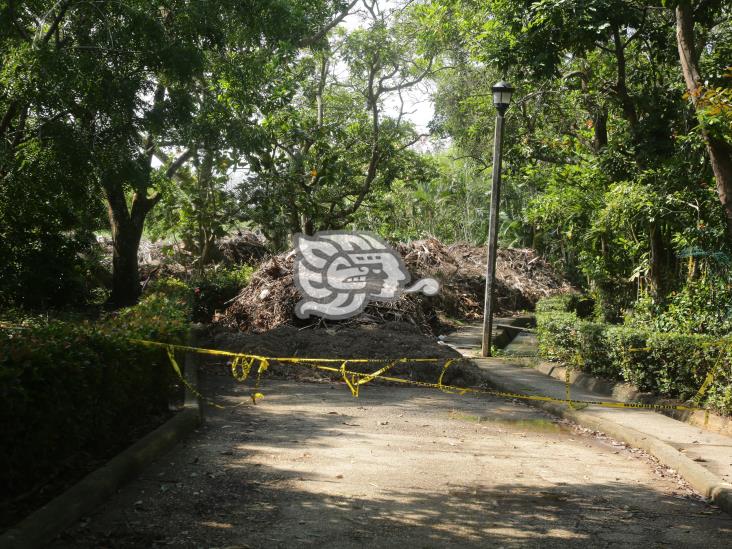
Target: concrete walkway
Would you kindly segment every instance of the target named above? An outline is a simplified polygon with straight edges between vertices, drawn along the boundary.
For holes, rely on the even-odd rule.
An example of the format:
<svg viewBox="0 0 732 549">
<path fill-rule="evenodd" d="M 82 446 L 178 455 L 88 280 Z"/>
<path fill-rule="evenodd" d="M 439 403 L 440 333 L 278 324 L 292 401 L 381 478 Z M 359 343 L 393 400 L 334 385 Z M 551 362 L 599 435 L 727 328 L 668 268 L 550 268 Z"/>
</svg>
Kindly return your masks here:
<svg viewBox="0 0 732 549">
<path fill-rule="evenodd" d="M 728 512 L 732 513 L 732 438 L 703 430 L 652 411 L 632 409 L 619 409 L 590 406 L 580 410 L 569 410 L 565 404 L 542 404 L 543 408 L 571 419 L 585 426 L 602 431 L 648 451 L 665 464 L 676 469 L 698 490 Z M 535 353 L 535 339 L 529 334 L 518 336 L 505 350 L 505 356 L 498 358 L 478 358 L 480 350 L 480 331 L 474 326 L 469 326 L 446 338 L 445 342 L 455 348 L 465 356 L 471 357 L 484 373 L 489 381 L 498 389 L 532 395 L 543 395 L 564 400 L 566 393 L 565 384 L 526 365 L 512 356 Z M 613 401 L 609 397 L 584 389 L 571 386 L 571 400 Z"/>
<path fill-rule="evenodd" d="M 53 549 L 127 549 L 171 547 L 178 549 L 288 549 L 299 546 L 332 549 L 393 548 L 520 548 L 689 547 L 726 549 L 732 536 L 732 518 L 698 501 L 678 477 L 635 450 L 552 418 L 540 410 L 494 397 L 458 396 L 437 391 L 368 384 L 356 400 L 342 383 L 309 383 L 266 379 L 262 387 L 265 397 L 254 407 L 249 397 L 250 387 L 237 384 L 228 373 L 211 368 L 201 376 L 203 392 L 234 408 L 205 410 L 206 422 L 196 433 L 150 467 L 103 506 L 51 543 Z"/>
</svg>

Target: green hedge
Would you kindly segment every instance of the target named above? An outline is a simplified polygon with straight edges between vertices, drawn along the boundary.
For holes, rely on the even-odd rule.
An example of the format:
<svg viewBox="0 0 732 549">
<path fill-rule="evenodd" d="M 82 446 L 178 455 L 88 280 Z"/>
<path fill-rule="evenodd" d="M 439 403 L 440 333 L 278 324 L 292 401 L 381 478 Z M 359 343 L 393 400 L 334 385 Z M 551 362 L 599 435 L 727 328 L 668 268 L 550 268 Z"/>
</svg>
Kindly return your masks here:
<svg viewBox="0 0 732 549">
<path fill-rule="evenodd" d="M 136 429 L 150 421 L 151 416 L 167 413 L 172 382 L 171 369 L 163 352 L 131 344 L 127 338 L 148 338 L 183 343 L 189 324 L 191 301 L 188 288 L 180 282 L 165 280 L 155 284 L 138 305 L 99 322 L 52 322 L 23 328 L 0 329 L 0 444 L 0 485 L 4 487 L 4 496 L 11 499 L 76 466 L 78 462 L 91 458 L 103 459 L 129 441 Z"/>
<path fill-rule="evenodd" d="M 707 390 L 702 403 L 721 413 L 732 415 L 732 339 L 726 340 L 706 335 L 652 332 L 633 327 L 619 326 L 582 319 L 572 309 L 572 300 L 565 297 L 559 298 L 554 297 L 540 301 L 537 307 L 537 327 L 540 356 L 602 377 L 630 382 L 643 391 L 649 391 L 661 396 L 686 400 L 694 397 L 710 371 L 714 370 L 714 381 Z"/>
</svg>

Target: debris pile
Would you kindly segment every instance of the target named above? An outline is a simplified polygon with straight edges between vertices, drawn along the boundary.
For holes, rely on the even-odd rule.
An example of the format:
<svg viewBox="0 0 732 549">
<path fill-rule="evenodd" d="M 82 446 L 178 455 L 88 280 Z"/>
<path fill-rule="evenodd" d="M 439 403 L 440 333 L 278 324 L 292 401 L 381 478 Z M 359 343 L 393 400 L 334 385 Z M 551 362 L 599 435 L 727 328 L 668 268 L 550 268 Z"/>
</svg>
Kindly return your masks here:
<svg viewBox="0 0 732 549">
<path fill-rule="evenodd" d="M 419 294 L 404 294 L 395 302 L 372 302 L 363 313 L 352 319 L 337 322 L 315 319 L 301 320 L 294 315 L 294 308 L 300 298 L 293 281 L 294 251 L 277 255 L 265 260 L 253 276 L 249 284 L 215 320 L 221 326 L 246 332 L 262 332 L 286 325 L 299 327 L 310 326 L 328 327 L 337 324 L 339 328 L 391 322 L 406 322 L 418 327 L 421 332 L 430 334 L 447 319 L 472 320 L 482 317 L 484 296 L 486 252 L 484 248 L 462 243 L 446 246 L 435 238 L 396 245 L 415 281 L 419 278 L 432 277 L 440 280 L 441 288 L 438 295 L 430 297 Z M 501 249 L 498 255 L 496 275 L 496 295 L 498 312 L 503 314 L 532 309 L 538 300 L 547 295 L 572 291 L 572 287 L 555 272 L 551 266 L 530 249 Z"/>
<path fill-rule="evenodd" d="M 216 317 L 214 321 L 226 327 L 248 332 L 262 332 L 284 325 L 292 325 L 297 319 L 294 314 L 295 306 L 300 297 L 293 281 L 294 252 L 284 253 L 266 259 L 252 276 L 249 283 L 231 303 L 221 316 Z"/>
<path fill-rule="evenodd" d="M 272 330 L 260 333 L 245 333 L 216 328 L 212 329 L 206 346 L 240 353 L 255 354 L 273 357 L 278 356 L 312 358 L 337 357 L 342 360 L 353 359 L 393 359 L 385 362 L 365 363 L 353 362 L 347 363 L 348 370 L 369 373 L 373 372 L 391 363 L 391 367 L 385 375 L 432 383 L 437 382 L 447 360 L 451 362 L 442 379 L 443 383 L 464 386 L 474 386 L 480 383 L 481 377 L 476 366 L 462 359 L 456 351 L 423 334 L 418 327 L 406 322 L 386 322 L 382 324 L 370 324 L 341 326 L 337 329 L 304 330 L 291 326 L 280 326 Z M 325 379 L 332 380 L 342 380 L 342 374 L 321 371 L 301 363 L 297 365 L 285 364 L 272 361 L 266 376 L 312 381 Z M 218 372 L 225 376 L 228 368 L 220 368 L 226 361 L 214 356 L 202 359 L 207 372 Z M 435 362 L 391 362 L 401 357 L 418 358 L 437 358 Z M 325 365 L 339 367 L 339 363 L 324 363 Z"/>
<path fill-rule="evenodd" d="M 173 239 L 153 241 L 142 238 L 138 250 L 138 260 L 141 280 L 156 276 L 168 276 L 184 278 L 192 272 L 199 260 L 194 244 L 190 242 L 180 242 Z M 264 237 L 252 231 L 237 231 L 236 233 L 217 240 L 214 247 L 210 252 L 209 258 L 213 263 L 228 266 L 258 264 L 268 255 Z M 97 236 L 97 243 L 103 259 L 103 266 L 111 273 L 112 264 L 113 242 L 109 236 Z"/>
<path fill-rule="evenodd" d="M 295 316 L 294 310 L 300 296 L 294 284 L 293 275 L 295 253 L 293 251 L 273 256 L 265 260 L 253 275 L 249 283 L 222 314 L 213 320 L 226 328 L 249 332 L 263 332 L 285 325 L 302 327 L 312 325 L 327 326 L 326 321 L 315 319 L 302 320 Z M 394 302 L 371 302 L 363 313 L 352 319 L 338 322 L 342 325 L 382 324 L 388 322 L 408 322 L 419 327 L 423 332 L 431 333 L 430 322 L 432 318 L 423 308 L 422 301 L 419 297 L 412 295 L 404 295 Z"/>
<path fill-rule="evenodd" d="M 220 239 L 217 243 L 218 253 L 224 264 L 229 265 L 239 265 L 243 264 L 250 265 L 260 261 L 267 256 L 267 251 L 263 238 L 254 232 L 248 231 L 243 232 L 239 231 L 236 235 L 228 236 Z"/>
<path fill-rule="evenodd" d="M 431 238 L 398 245 L 398 249 L 410 271 L 417 277 L 431 276 L 440 280 L 442 287 L 439 295 L 437 309 L 450 317 L 466 320 L 474 320 L 482 317 L 484 300 L 487 253 L 486 248 L 460 243 L 446 246 L 436 239 Z M 499 249 L 496 265 L 496 286 L 495 293 L 497 312 L 506 314 L 523 310 L 532 310 L 539 299 L 548 295 L 572 291 L 572 287 L 544 260 L 533 249 L 505 248 Z"/>
</svg>

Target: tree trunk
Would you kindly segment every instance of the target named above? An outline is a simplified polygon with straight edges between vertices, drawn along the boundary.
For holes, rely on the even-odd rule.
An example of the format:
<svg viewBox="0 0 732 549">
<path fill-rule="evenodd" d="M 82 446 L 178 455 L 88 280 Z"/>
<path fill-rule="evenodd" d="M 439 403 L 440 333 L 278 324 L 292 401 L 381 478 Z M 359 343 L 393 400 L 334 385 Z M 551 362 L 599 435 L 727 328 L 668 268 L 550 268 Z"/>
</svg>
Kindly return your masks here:
<svg viewBox="0 0 732 549">
<path fill-rule="evenodd" d="M 657 227 L 656 223 L 652 223 L 649 228 L 649 260 L 648 283 L 650 294 L 654 301 L 658 301 L 663 296 L 663 247 L 661 233 Z"/>
<path fill-rule="evenodd" d="M 594 130 L 593 145 L 595 152 L 600 152 L 608 143 L 607 123 L 608 113 L 606 109 L 601 107 L 598 107 L 595 113 L 593 123 Z"/>
<path fill-rule="evenodd" d="M 614 26 L 612 30 L 614 43 L 617 66 L 617 75 L 615 91 L 621 103 L 624 118 L 629 122 L 632 131 L 635 132 L 638 122 L 638 118 L 634 102 L 629 93 L 627 87 L 625 47 L 622 41 L 618 27 Z"/>
<path fill-rule="evenodd" d="M 113 256 L 112 291 L 107 305 L 116 308 L 134 305 L 138 300 L 141 290 L 139 278 L 138 251 L 144 225 L 145 217 L 158 199 L 149 199 L 137 193 L 133 195 L 131 211 L 128 207 L 123 186 L 120 181 L 107 181 L 104 185 L 113 243 Z"/>
<path fill-rule="evenodd" d="M 699 92 L 702 80 L 699 69 L 695 46 L 693 29 L 694 25 L 692 7 L 688 2 L 683 0 L 676 6 L 676 33 L 680 62 L 686 86 L 693 103 L 696 108 L 699 98 Z M 732 145 L 724 140 L 711 135 L 703 128 L 702 134 L 709 156 L 716 183 L 717 192 L 724 211 L 726 222 L 726 231 L 728 244 L 732 245 Z"/>
</svg>

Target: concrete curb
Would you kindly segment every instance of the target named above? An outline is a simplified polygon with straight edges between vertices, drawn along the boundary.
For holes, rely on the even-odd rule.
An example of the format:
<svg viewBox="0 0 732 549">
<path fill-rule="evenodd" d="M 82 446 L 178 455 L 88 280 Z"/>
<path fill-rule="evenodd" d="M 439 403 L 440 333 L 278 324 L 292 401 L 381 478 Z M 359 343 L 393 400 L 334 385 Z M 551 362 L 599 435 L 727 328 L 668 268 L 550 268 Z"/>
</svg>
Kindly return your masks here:
<svg viewBox="0 0 732 549">
<path fill-rule="evenodd" d="M 615 382 L 593 376 L 587 373 L 570 369 L 570 383 L 574 386 L 612 397 L 622 402 L 640 402 L 646 404 L 675 404 L 680 402 L 667 399 L 659 398 L 647 393 L 643 393 L 631 384 L 622 382 Z M 705 418 L 705 412 L 699 411 L 659 410 L 658 412 L 677 420 L 711 432 L 732 436 L 732 420 L 711 412 Z M 541 361 L 532 368 L 561 381 L 565 381 L 566 369 L 564 365 Z"/>
<path fill-rule="evenodd" d="M 103 466 L 88 475 L 72 487 L 30 515 L 0 536 L 0 549 L 30 549 L 42 547 L 69 526 L 91 512 L 113 495 L 119 488 L 132 479 L 154 460 L 169 450 L 199 426 L 202 421 L 202 412 L 196 397 L 186 390 L 184 408 L 165 423 L 123 451 Z M 184 367 L 184 375 L 195 388 L 197 384 L 197 362 L 192 353 L 187 353 Z"/>
<path fill-rule="evenodd" d="M 596 418 L 576 410 L 572 410 L 554 403 L 538 401 L 526 401 L 531 405 L 538 407 L 554 415 L 565 418 L 585 427 L 602 432 L 616 439 L 646 451 L 667 466 L 674 469 L 696 490 L 709 499 L 727 513 L 732 515 L 732 484 L 725 483 L 717 476 L 670 445 L 656 438 L 636 430 L 605 419 Z M 495 379 L 489 373 L 482 369 L 483 374 L 492 385 L 501 391 L 516 392 L 520 390 Z"/>
<path fill-rule="evenodd" d="M 492 339 L 492 345 L 497 349 L 505 349 L 518 334 L 522 332 L 521 328 L 528 327 L 535 323 L 535 317 L 532 315 L 520 315 L 515 317 L 505 318 L 500 318 L 502 326 L 494 326 L 494 333 Z M 462 355 L 466 358 L 479 358 L 480 354 L 479 350 L 473 355 Z M 447 343 L 448 346 L 461 353 L 460 349 L 453 344 Z M 450 334 L 445 339 L 449 340 Z M 459 329 L 458 327 L 455 331 L 456 333 Z"/>
</svg>

